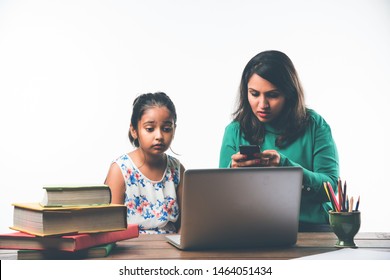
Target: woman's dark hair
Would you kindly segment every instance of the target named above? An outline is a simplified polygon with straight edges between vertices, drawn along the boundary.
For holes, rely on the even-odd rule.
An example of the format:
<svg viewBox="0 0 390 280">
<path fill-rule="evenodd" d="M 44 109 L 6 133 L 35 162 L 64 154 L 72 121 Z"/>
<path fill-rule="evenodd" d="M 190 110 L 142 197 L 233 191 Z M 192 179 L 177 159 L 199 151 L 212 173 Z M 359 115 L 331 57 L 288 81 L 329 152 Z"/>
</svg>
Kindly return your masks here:
<svg viewBox="0 0 390 280">
<path fill-rule="evenodd" d="M 294 66 L 289 57 L 280 51 L 271 50 L 262 52 L 253 57 L 247 64 L 243 71 L 239 91 L 239 98 L 236 111 L 233 114 L 233 119 L 240 123 L 241 132 L 246 140 L 252 144 L 262 144 L 264 139 L 265 132 L 263 123 L 259 121 L 252 111 L 251 107 L 248 100 L 248 82 L 252 75 L 256 74 L 271 83 L 281 92 L 285 95 L 286 100 L 283 110 L 275 123 L 281 133 L 277 139 L 275 145 L 279 147 L 283 147 L 288 145 L 301 135 L 305 130 L 309 121 L 305 104 L 303 90 Z"/>
<path fill-rule="evenodd" d="M 139 96 L 134 100 L 133 105 L 133 109 L 131 119 L 131 124 L 134 129 L 138 131 L 138 122 L 141 118 L 145 111 L 151 108 L 156 107 L 165 107 L 169 110 L 174 121 L 174 125 L 176 126 L 177 116 L 175 107 L 171 99 L 165 93 L 161 92 L 157 92 L 155 93 L 146 93 Z M 139 143 L 138 139 L 134 139 L 131 134 L 130 129 L 128 134 L 130 141 L 135 147 L 139 147 Z"/>
</svg>

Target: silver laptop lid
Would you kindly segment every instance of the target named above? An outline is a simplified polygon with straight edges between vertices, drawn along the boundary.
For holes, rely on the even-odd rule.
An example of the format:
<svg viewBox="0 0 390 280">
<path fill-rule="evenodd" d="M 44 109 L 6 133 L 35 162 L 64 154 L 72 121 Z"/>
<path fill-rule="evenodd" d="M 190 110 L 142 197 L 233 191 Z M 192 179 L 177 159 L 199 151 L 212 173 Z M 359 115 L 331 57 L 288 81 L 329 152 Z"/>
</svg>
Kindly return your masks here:
<svg viewBox="0 0 390 280">
<path fill-rule="evenodd" d="M 221 169 L 189 169 L 185 171 L 184 178 L 181 226 L 181 249 L 216 248 L 232 248 L 294 245 L 297 239 L 303 173 L 300 167 L 254 167 L 253 168 Z"/>
</svg>

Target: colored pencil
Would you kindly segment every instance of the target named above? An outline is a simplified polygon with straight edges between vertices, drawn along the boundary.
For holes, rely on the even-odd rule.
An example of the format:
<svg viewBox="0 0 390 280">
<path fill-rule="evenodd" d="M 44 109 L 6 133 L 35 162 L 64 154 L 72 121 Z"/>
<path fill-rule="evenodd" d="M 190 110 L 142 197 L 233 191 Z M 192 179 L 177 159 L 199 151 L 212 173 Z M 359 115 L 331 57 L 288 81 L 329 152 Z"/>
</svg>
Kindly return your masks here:
<svg viewBox="0 0 390 280">
<path fill-rule="evenodd" d="M 344 207 L 344 211 L 347 211 L 348 207 L 347 209 L 347 197 L 346 199 L 347 185 L 345 180 L 344 182 L 344 186 L 343 197 Z"/>
<path fill-rule="evenodd" d="M 352 196 L 350 199 L 349 207 L 349 211 L 347 212 L 352 212 L 354 199 L 353 198 Z"/>
<path fill-rule="evenodd" d="M 327 189 L 327 185 L 324 181 L 323 185 L 326 193 L 328 197 L 329 201 L 331 201 L 331 199 L 329 193 Z"/>
<path fill-rule="evenodd" d="M 327 182 L 328 186 L 328 191 L 330 192 L 331 200 L 333 201 L 335 209 L 335 211 L 340 212 L 340 208 L 338 204 L 337 200 L 332 187 L 330 183 L 331 182 Z"/>
<path fill-rule="evenodd" d="M 356 204 L 355 211 L 358 211 L 360 200 L 360 194 L 359 196 Z"/>
<path fill-rule="evenodd" d="M 329 192 L 327 183 L 324 182 L 324 185 L 325 191 L 327 195 L 330 202 L 331 202 L 333 212 L 334 211 L 336 211 L 336 208 L 334 203 L 333 200 L 332 200 Z"/>
<path fill-rule="evenodd" d="M 341 179 L 339 178 L 337 183 L 338 197 L 338 202 L 340 207 L 340 211 L 344 211 L 344 206 L 343 195 L 341 183 Z"/>
<path fill-rule="evenodd" d="M 336 207 L 334 203 L 331 198 L 331 197 L 329 193 L 327 184 L 324 182 L 323 185 L 326 193 L 330 202 L 331 202 L 333 212 L 334 211 L 336 211 Z"/>
</svg>

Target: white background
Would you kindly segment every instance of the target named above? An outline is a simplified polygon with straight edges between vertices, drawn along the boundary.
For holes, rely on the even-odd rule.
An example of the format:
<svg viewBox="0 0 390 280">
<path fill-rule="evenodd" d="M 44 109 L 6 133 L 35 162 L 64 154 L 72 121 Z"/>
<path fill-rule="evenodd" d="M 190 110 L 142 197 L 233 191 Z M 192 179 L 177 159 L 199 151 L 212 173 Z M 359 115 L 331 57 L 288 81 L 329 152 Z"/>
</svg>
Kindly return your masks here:
<svg viewBox="0 0 390 280">
<path fill-rule="evenodd" d="M 44 1 L 0 0 L 0 216 L 0 232 L 7 232 L 12 224 L 13 202 L 26 202 L 39 201 L 42 197 L 42 185 L 56 183 L 103 183 L 111 160 L 132 149 L 127 137 L 132 102 L 139 93 L 163 91 L 170 95 L 177 108 L 178 118 L 177 132 L 172 147 L 186 168 L 218 167 L 219 151 L 224 128 L 231 120 L 241 74 L 247 61 L 260 51 L 275 49 L 285 52 L 295 64 L 305 89 L 307 105 L 322 115 L 330 125 L 339 150 L 341 179 L 347 181 L 349 194 L 356 197 L 361 195 L 362 231 L 390 231 L 389 188 L 389 141 L 388 109 L 390 89 L 390 2 L 385 0 L 283 1 L 238 0 L 162 1 L 100 1 L 90 0 Z"/>
</svg>

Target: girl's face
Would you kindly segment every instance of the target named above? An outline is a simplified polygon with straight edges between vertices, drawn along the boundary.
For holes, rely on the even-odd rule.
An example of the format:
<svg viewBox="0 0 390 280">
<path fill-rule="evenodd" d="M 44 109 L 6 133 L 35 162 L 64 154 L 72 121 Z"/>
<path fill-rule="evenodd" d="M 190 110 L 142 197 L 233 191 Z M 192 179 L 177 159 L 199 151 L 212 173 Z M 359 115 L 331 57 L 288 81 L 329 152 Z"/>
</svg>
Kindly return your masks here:
<svg viewBox="0 0 390 280">
<path fill-rule="evenodd" d="M 278 117 L 281 113 L 284 107 L 285 101 L 286 100 L 285 95 L 278 90 L 275 86 L 257 74 L 255 72 L 250 78 L 248 82 L 248 100 L 252 110 L 253 114 L 262 122 L 266 123 L 270 123 Z"/>
<path fill-rule="evenodd" d="M 158 155 L 163 153 L 169 148 L 172 141 L 174 137 L 175 127 L 174 120 L 171 115 L 170 111 L 165 107 L 153 107 L 146 110 L 143 114 L 141 118 L 138 122 L 138 129 L 136 130 L 131 126 L 131 133 L 133 137 L 139 141 L 139 147 L 149 154 L 154 155 Z"/>
</svg>

